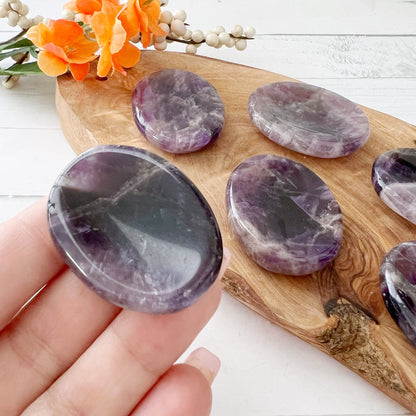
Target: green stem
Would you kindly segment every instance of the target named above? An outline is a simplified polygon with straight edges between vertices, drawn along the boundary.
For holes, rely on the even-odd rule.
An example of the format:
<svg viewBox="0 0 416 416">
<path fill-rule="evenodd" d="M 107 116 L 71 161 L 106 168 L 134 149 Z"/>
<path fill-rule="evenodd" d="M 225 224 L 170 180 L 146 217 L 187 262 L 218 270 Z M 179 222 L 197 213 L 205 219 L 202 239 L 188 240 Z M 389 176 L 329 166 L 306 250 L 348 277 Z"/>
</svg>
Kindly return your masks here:
<svg viewBox="0 0 416 416">
<path fill-rule="evenodd" d="M 200 42 L 196 42 L 192 40 L 186 40 L 178 38 L 175 38 L 168 36 L 167 35 L 166 39 L 169 40 L 180 43 L 186 44 L 199 45 L 205 43 L 207 42 L 204 40 Z M 244 36 L 237 37 L 230 34 L 230 37 L 235 39 L 239 39 L 254 40 L 254 38 L 251 38 Z"/>
<path fill-rule="evenodd" d="M 19 64 L 23 64 L 28 56 L 29 56 L 29 52 L 27 52 L 15 63 Z M 13 75 L 9 75 L 6 79 L 6 83 L 7 82 L 11 79 Z"/>
</svg>

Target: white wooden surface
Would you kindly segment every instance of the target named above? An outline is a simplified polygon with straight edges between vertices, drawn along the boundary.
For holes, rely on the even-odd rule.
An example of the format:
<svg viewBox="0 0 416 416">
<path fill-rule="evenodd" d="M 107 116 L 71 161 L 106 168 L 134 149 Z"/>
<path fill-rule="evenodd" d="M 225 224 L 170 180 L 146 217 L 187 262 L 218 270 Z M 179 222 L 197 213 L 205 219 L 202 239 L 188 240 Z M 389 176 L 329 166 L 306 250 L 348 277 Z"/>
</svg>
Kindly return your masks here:
<svg viewBox="0 0 416 416">
<path fill-rule="evenodd" d="M 259 0 L 250 3 L 239 0 L 170 0 L 169 10 L 186 9 L 192 28 L 210 29 L 220 23 L 228 28 L 237 23 L 256 26 L 258 35 L 245 52 L 227 49 L 215 50 L 205 47 L 198 49 L 200 54 L 270 70 L 333 90 L 359 103 L 393 115 L 416 125 L 416 1 L 387 0 Z M 224 293 L 218 312 L 194 343 L 193 347 L 205 345 L 221 357 L 223 364 L 222 369 L 214 384 L 213 416 L 341 415 L 402 415 L 408 412 L 347 369 L 317 350 L 261 318 Z M 7 219 L 48 191 L 57 174 L 74 155 L 60 130 L 54 106 L 54 80 L 43 77 L 24 79 L 14 90 L 0 90 L 0 220 Z M 31 0 L 31 13 L 58 18 L 63 2 L 52 0 Z M 0 21 L 0 41 L 12 36 L 13 30 Z M 182 50 L 182 46 L 171 45 L 170 50 Z"/>
</svg>

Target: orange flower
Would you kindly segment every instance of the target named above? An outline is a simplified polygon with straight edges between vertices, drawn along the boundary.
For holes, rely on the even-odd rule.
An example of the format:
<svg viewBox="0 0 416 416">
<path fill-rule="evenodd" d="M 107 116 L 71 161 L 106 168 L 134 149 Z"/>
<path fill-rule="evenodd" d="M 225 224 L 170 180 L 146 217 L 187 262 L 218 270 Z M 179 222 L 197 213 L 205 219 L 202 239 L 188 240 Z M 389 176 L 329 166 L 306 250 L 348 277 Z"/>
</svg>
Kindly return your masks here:
<svg viewBox="0 0 416 416">
<path fill-rule="evenodd" d="M 102 10 L 102 0 L 72 0 L 64 5 L 64 9 L 72 10 L 75 13 L 80 15 L 81 19 L 84 23 L 90 24 L 93 14 Z M 113 4 L 117 5 L 119 4 L 119 0 L 110 0 Z"/>
<path fill-rule="evenodd" d="M 141 40 L 143 45 L 145 48 L 149 46 L 151 39 L 151 34 L 158 36 L 163 36 L 167 35 L 159 26 L 158 21 L 161 13 L 159 0 L 128 0 L 125 8 L 120 15 L 120 20 L 122 21 L 123 25 L 127 32 L 127 39 L 131 38 L 140 32 L 142 36 Z"/>
<path fill-rule="evenodd" d="M 86 38 L 83 30 L 76 22 L 60 19 L 55 21 L 51 20 L 48 25 L 41 23 L 35 26 L 31 27 L 27 33 L 27 37 L 41 50 L 38 57 L 38 64 L 41 70 L 46 74 L 50 76 L 57 76 L 66 73 L 69 69 L 76 80 L 83 80 L 89 71 L 89 62 L 97 58 L 94 54 L 98 49 L 97 43 Z"/>
<path fill-rule="evenodd" d="M 112 68 L 126 75 L 124 68 L 129 68 L 135 65 L 140 60 L 140 51 L 129 42 L 129 38 L 126 31 L 119 17 L 121 11 L 124 6 L 115 4 L 110 0 L 102 0 L 102 10 L 93 14 L 91 21 L 91 27 L 101 49 L 101 53 L 97 68 L 97 74 L 101 77 L 105 77 Z"/>
</svg>

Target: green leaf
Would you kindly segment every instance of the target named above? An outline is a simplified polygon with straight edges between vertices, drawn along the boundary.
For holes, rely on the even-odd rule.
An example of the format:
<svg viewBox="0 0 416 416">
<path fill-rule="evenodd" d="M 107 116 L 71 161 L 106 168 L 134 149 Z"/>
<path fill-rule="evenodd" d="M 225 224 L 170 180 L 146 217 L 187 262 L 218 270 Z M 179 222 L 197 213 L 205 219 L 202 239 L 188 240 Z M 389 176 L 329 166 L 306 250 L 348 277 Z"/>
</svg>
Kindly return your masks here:
<svg viewBox="0 0 416 416">
<path fill-rule="evenodd" d="M 38 52 L 35 46 L 34 46 L 30 48 L 29 51 L 31 55 L 31 56 L 37 60 L 38 58 Z"/>
<path fill-rule="evenodd" d="M 6 58 L 14 56 L 15 54 L 22 53 L 30 52 L 30 47 L 20 47 L 22 48 L 17 48 L 12 50 L 8 50 L 7 52 L 0 53 L 0 61 Z"/>
<path fill-rule="evenodd" d="M 0 76 L 17 75 L 32 75 L 43 74 L 38 65 L 37 62 L 32 62 L 30 63 L 18 64 L 14 64 L 14 65 L 6 69 L 1 69 L 0 67 Z"/>
<path fill-rule="evenodd" d="M 29 39 L 25 38 L 24 38 L 17 41 L 14 41 L 9 43 L 5 43 L 0 45 L 0 52 L 4 50 L 19 48 L 24 47 L 33 47 L 34 45 Z"/>
</svg>

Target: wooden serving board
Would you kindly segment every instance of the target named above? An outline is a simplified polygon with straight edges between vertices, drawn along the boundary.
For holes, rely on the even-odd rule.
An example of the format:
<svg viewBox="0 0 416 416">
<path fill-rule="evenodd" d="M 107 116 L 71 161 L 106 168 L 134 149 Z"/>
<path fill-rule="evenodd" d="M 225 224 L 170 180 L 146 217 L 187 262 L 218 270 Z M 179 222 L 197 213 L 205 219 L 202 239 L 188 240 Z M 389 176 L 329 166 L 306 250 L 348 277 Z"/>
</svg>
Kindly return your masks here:
<svg viewBox="0 0 416 416">
<path fill-rule="evenodd" d="M 376 157 L 387 150 L 399 147 L 414 147 L 416 139 L 416 127 L 371 109 L 363 108 L 370 120 L 371 135 L 365 146 L 353 154 L 339 159 L 321 159 L 302 155 L 283 148 L 267 139 L 252 124 L 247 111 L 248 98 L 255 89 L 265 84 L 290 79 L 274 73 L 206 58 L 174 53 L 153 51 L 143 53 L 141 62 L 128 72 L 127 78 L 117 73 L 106 81 L 96 80 L 92 74 L 83 82 L 76 82 L 66 74 L 57 80 L 56 103 L 63 131 L 74 150 L 79 153 L 99 144 L 122 144 L 140 147 L 158 154 L 169 160 L 187 174 L 208 200 L 218 220 L 225 244 L 232 252 L 232 261 L 223 281 L 225 290 L 259 314 L 335 358 L 410 410 L 416 413 L 416 350 L 407 340 L 390 317 L 384 305 L 378 286 L 378 269 L 383 256 L 394 246 L 402 242 L 415 239 L 416 227 L 394 213 L 381 202 L 371 185 L 371 166 Z M 267 153 L 289 157 L 304 164 L 320 176 L 332 190 L 343 211 L 344 236 L 340 253 L 332 263 L 322 271 L 303 277 L 288 277 L 267 272 L 249 259 L 233 238 L 228 224 L 225 206 L 225 189 L 229 175 L 236 166 L 248 157 Z M 192 154 L 176 155 L 166 153 L 150 145 L 140 134 L 134 123 L 131 106 L 131 95 L 136 83 L 146 75 L 165 68 L 179 68 L 199 74 L 214 85 L 223 99 L 225 107 L 225 127 L 218 140 L 206 149 Z"/>
</svg>

